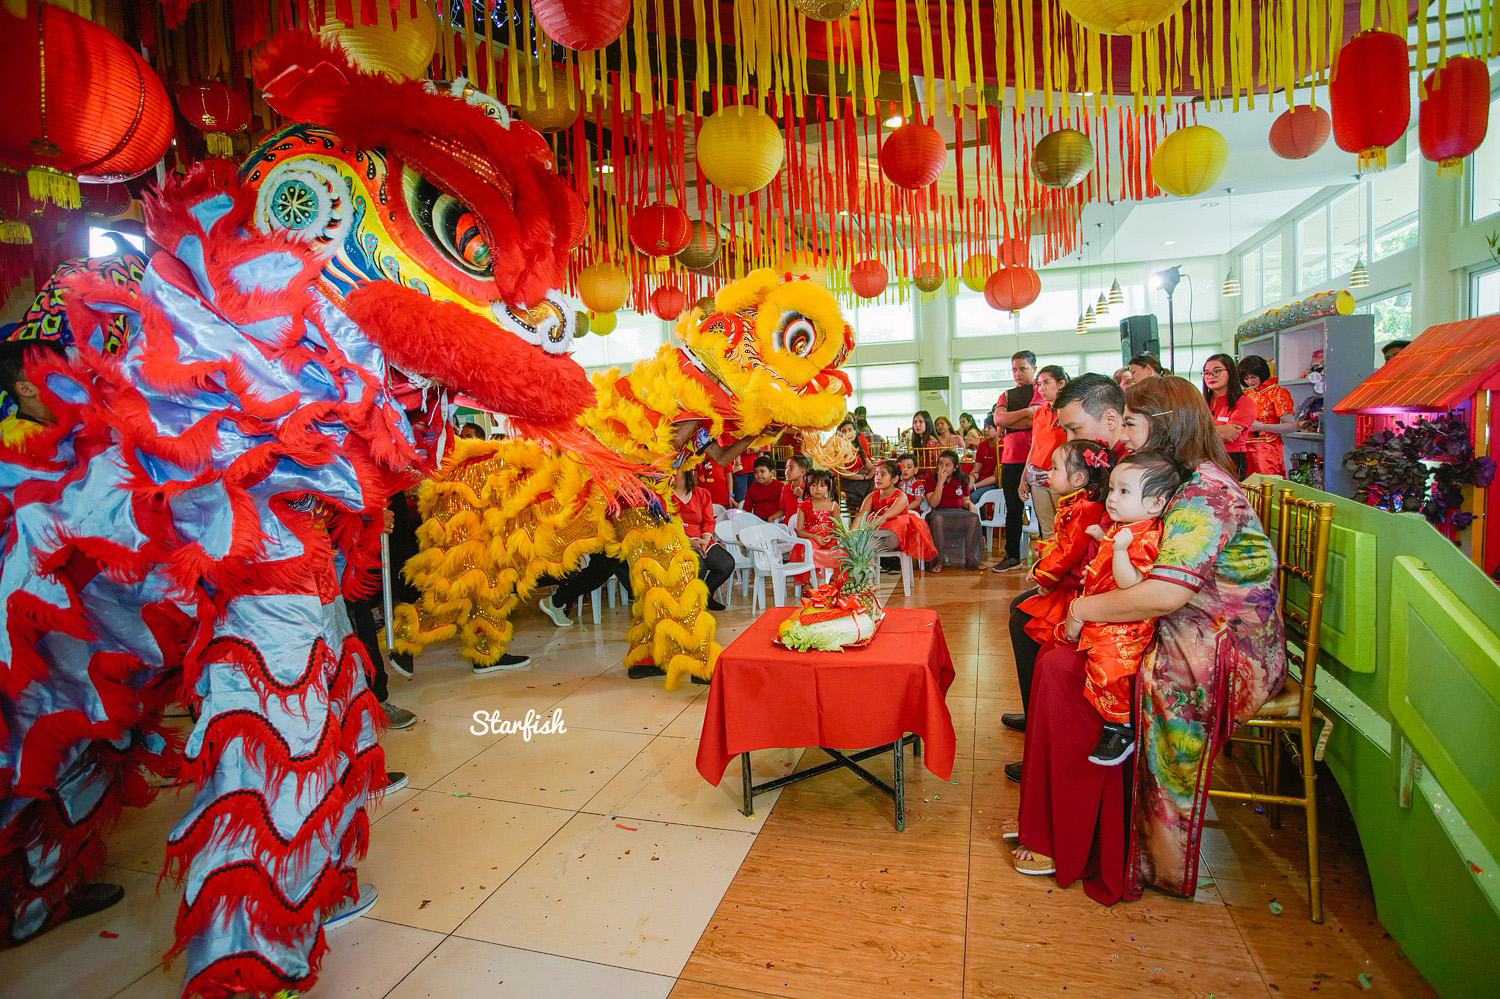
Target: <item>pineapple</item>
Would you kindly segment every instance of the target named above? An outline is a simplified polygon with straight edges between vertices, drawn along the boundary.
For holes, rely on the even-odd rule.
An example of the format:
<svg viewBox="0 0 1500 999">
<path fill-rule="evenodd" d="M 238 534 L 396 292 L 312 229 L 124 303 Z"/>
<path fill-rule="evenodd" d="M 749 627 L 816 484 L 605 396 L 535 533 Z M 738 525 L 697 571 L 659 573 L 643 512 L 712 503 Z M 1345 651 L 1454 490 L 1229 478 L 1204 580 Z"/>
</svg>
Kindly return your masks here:
<svg viewBox="0 0 1500 999">
<path fill-rule="evenodd" d="M 835 543 L 840 552 L 839 577 L 842 581 L 839 595 L 868 598 L 872 596 L 877 587 L 878 575 L 878 559 L 876 530 L 866 526 L 850 529 L 839 523 L 834 523 Z M 863 600 L 868 606 L 873 600 Z"/>
</svg>

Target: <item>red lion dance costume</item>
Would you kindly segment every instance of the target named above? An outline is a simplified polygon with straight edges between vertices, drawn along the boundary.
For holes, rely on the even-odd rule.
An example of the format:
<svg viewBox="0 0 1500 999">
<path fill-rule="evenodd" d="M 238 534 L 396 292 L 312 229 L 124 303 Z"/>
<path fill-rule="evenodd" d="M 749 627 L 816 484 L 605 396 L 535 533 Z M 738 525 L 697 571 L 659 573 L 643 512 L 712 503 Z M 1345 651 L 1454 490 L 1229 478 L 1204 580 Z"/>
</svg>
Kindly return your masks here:
<svg viewBox="0 0 1500 999">
<path fill-rule="evenodd" d="M 465 84 L 399 83 L 357 71 L 341 52 L 302 36 L 283 36 L 261 58 L 256 79 L 289 125 L 246 161 L 233 190 L 215 189 L 196 173 L 148 201 L 148 232 L 162 248 L 137 282 L 109 282 L 78 268 L 60 285 L 75 348 L 72 359 L 36 362 L 28 373 L 56 417 L 0 454 L 0 804 L 0 942 L 19 943 L 56 924 L 70 895 L 104 864 L 101 830 L 123 807 L 150 800 L 145 773 L 178 774 L 198 787 L 192 808 L 168 838 L 168 865 L 185 879 L 174 952 L 186 951 L 185 995 L 265 995 L 312 984 L 325 947 L 321 918 L 358 892 L 354 864 L 367 846 L 366 796 L 384 783 L 379 708 L 366 683 L 372 664 L 350 632 L 343 604 L 377 562 L 381 511 L 431 463 L 436 441 L 419 426 L 442 426 L 441 393 L 448 386 L 506 415 L 531 435 L 571 450 L 608 481 L 610 458 L 576 432 L 574 419 L 594 398 L 583 372 L 570 358 L 573 312 L 552 296 L 582 230 L 582 205 L 551 170 L 550 152 L 537 135 Z M 172 701 L 187 703 L 199 720 L 183 746 L 159 722 Z"/>
</svg>

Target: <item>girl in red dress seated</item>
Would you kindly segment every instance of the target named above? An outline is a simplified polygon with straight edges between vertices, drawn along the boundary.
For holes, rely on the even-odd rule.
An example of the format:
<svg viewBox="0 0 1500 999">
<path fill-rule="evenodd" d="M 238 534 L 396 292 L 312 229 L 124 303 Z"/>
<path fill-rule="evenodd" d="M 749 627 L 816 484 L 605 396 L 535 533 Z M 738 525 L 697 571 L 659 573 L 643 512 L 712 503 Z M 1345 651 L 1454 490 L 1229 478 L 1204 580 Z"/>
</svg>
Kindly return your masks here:
<svg viewBox="0 0 1500 999">
<path fill-rule="evenodd" d="M 886 460 L 876 466 L 874 482 L 875 488 L 866 498 L 855 520 L 855 527 L 865 524 L 889 534 L 886 550 L 898 550 L 918 561 L 929 561 L 938 554 L 927 525 L 919 516 L 909 512 L 909 499 L 897 486 L 900 470 L 896 462 Z"/>
<path fill-rule="evenodd" d="M 1037 561 L 1030 575 L 1038 587 L 1038 593 L 1019 604 L 1020 609 L 1031 616 L 1024 626 L 1026 633 L 1043 646 L 1057 641 L 1054 632 L 1066 619 L 1069 607 L 1082 588 L 1084 571 L 1095 547 L 1088 530 L 1096 527 L 1105 516 L 1104 498 L 1114 457 L 1108 447 L 1095 441 L 1079 439 L 1059 445 L 1053 453 L 1047 488 L 1054 494 L 1056 506 L 1053 535 L 1039 544 Z"/>
<path fill-rule="evenodd" d="M 1089 596 L 1132 587 L 1144 580 L 1157 561 L 1162 533 L 1161 514 L 1183 481 L 1183 473 L 1175 460 L 1165 453 L 1148 451 L 1125 456 L 1112 472 L 1105 507 L 1112 523 L 1106 529 L 1097 525 L 1088 528 L 1089 535 L 1099 542 L 1098 551 L 1084 572 L 1083 594 Z M 1077 646 L 1086 654 L 1084 695 L 1105 721 L 1100 741 L 1088 760 L 1103 766 L 1117 766 L 1133 753 L 1136 737 L 1131 724 L 1131 678 L 1138 673 L 1143 655 L 1155 635 L 1155 618 L 1115 623 L 1084 623 Z"/>
<path fill-rule="evenodd" d="M 832 497 L 832 478 L 829 472 L 820 469 L 806 473 L 807 497 L 799 503 L 796 530 L 798 537 L 812 541 L 814 546 L 812 556 L 815 566 L 820 569 L 837 569 L 841 557 L 834 547 L 833 525 L 841 520 L 839 505 Z"/>
</svg>

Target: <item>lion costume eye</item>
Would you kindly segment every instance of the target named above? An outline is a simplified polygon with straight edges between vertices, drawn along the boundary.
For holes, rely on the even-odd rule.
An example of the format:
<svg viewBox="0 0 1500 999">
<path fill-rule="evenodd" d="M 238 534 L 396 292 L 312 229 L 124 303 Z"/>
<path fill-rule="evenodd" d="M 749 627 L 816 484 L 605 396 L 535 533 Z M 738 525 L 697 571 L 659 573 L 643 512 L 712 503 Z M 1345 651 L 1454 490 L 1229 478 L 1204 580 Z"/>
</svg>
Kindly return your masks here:
<svg viewBox="0 0 1500 999">
<path fill-rule="evenodd" d="M 424 177 L 409 171 L 404 186 L 410 214 L 429 241 L 447 260 L 466 273 L 477 278 L 486 278 L 492 274 L 492 254 L 477 215 L 462 202 L 444 192 Z"/>
<path fill-rule="evenodd" d="M 791 312 L 785 314 L 774 338 L 774 344 L 776 348 L 803 358 L 808 357 L 813 351 L 817 343 L 818 335 L 817 327 L 811 320 L 799 313 Z"/>
</svg>

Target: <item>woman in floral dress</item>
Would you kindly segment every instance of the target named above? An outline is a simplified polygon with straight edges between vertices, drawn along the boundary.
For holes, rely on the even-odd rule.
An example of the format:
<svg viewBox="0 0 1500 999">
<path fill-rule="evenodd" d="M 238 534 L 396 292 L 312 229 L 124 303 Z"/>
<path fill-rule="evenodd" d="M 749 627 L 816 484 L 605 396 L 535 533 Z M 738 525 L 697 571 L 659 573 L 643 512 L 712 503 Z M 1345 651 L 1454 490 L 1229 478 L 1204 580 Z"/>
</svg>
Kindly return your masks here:
<svg viewBox="0 0 1500 999">
<path fill-rule="evenodd" d="M 1084 622 L 1117 622 L 1158 616 L 1156 638 L 1143 660 L 1135 696 L 1137 740 L 1135 765 L 1111 771 L 1084 763 L 1100 732 L 1101 720 L 1084 699 L 1082 657 L 1071 646 L 1054 649 L 1039 660 L 1028 723 L 1017 860 L 1030 865 L 1050 859 L 1061 885 L 1082 879 L 1089 895 L 1104 904 L 1138 897 L 1143 884 L 1186 897 L 1196 890 L 1199 844 L 1213 759 L 1237 726 L 1280 690 L 1286 674 L 1284 631 L 1277 609 L 1276 562 L 1271 544 L 1235 478 L 1201 394 L 1185 379 L 1154 377 L 1127 389 L 1127 407 L 1147 436 L 1135 448 L 1172 453 L 1192 471 L 1165 512 L 1160 554 L 1148 578 L 1130 589 L 1080 598 L 1072 604 L 1069 627 L 1075 634 Z"/>
</svg>

